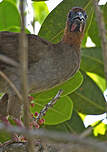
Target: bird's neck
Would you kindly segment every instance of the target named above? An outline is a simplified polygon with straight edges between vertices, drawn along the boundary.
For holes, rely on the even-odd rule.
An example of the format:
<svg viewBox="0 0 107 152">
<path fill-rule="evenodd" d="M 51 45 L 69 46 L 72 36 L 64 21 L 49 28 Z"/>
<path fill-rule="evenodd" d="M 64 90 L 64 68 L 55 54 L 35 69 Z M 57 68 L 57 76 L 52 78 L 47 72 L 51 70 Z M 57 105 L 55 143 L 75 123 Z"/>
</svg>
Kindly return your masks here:
<svg viewBox="0 0 107 152">
<path fill-rule="evenodd" d="M 80 49 L 81 42 L 83 38 L 84 32 L 83 33 L 77 32 L 70 32 L 68 26 L 66 26 L 64 31 L 64 35 L 62 40 L 64 44 L 65 43 L 77 49 Z"/>
</svg>

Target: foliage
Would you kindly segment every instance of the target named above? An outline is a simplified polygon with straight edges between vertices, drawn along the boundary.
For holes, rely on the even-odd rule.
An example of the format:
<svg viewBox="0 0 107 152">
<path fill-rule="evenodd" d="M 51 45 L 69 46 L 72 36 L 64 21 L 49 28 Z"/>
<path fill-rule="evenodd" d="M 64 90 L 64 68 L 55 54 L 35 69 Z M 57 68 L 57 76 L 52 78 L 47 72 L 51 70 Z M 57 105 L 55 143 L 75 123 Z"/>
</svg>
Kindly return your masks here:
<svg viewBox="0 0 107 152">
<path fill-rule="evenodd" d="M 56 131 L 68 133 L 68 132 L 71 133 L 82 133 L 85 129 L 83 122 L 82 123 L 81 119 L 77 113 L 78 112 L 73 111 L 72 116 L 69 120 L 65 121 L 65 122 L 58 125 L 45 125 L 44 128 L 50 130 L 56 130 Z"/>
<path fill-rule="evenodd" d="M 49 13 L 48 7 L 47 6 L 45 2 L 36 2 L 32 4 L 34 11 L 34 21 L 39 21 L 40 24 L 42 24 L 45 18 L 46 18 Z"/>
<path fill-rule="evenodd" d="M 44 1 L 48 1 L 46 0 L 31 0 L 37 2 Z"/>
<path fill-rule="evenodd" d="M 58 86 L 50 90 L 33 95 L 35 98 L 34 103 L 35 101 L 36 106 L 30 109 L 33 112 L 37 111 L 39 112 L 42 107 L 55 95 L 59 88 L 63 88 L 64 92 L 54 107 L 49 110 L 45 117 L 45 128 L 57 130 L 66 132 L 79 133 L 83 132 L 85 129 L 83 123 L 78 114 L 80 112 L 86 114 L 100 114 L 106 112 L 106 108 L 105 101 L 102 91 L 104 91 L 105 87 L 104 66 L 100 41 L 99 34 L 94 11 L 92 0 L 63 0 L 62 4 L 61 2 L 48 16 L 48 9 L 45 2 L 33 2 L 34 13 L 34 17 L 35 21 L 39 21 L 42 25 L 40 30 L 39 35 L 45 39 L 54 43 L 56 43 L 60 41 L 62 37 L 65 25 L 67 13 L 73 6 L 77 6 L 83 7 L 86 11 L 88 15 L 86 30 L 84 38 L 82 45 L 81 56 L 82 57 L 81 61 L 80 72 L 76 73 L 72 78 L 60 86 Z M 4 0 L 0 4 L 0 31 L 6 31 L 4 30 L 10 31 L 20 32 L 20 15 L 17 6 L 17 0 Z M 86 48 L 86 42 L 88 35 L 97 46 L 93 48 Z M 107 4 L 102 8 L 104 15 L 105 23 L 107 27 Z"/>
<path fill-rule="evenodd" d="M 9 28 L 14 26 L 15 27 L 20 27 L 20 15 L 18 10 L 14 2 L 13 2 L 9 0 L 4 0 L 6 1 L 2 1 L 0 4 L 0 31 L 8 30 Z"/>
</svg>

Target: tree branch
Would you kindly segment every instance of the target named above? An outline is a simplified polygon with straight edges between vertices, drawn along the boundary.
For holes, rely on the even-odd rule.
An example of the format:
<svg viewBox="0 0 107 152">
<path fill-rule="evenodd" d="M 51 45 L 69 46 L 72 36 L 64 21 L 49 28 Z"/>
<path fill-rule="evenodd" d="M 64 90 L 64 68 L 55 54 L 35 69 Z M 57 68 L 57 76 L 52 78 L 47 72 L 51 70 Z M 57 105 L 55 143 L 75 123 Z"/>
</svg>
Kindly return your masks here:
<svg viewBox="0 0 107 152">
<path fill-rule="evenodd" d="M 1 61 L 7 64 L 17 67 L 19 67 L 19 64 L 17 62 L 10 58 L 4 55 L 0 54 L 0 61 Z"/>
<path fill-rule="evenodd" d="M 25 27 L 24 29 L 25 25 L 24 10 L 24 2 L 27 2 L 23 0 L 20 0 L 20 4 L 21 18 L 21 31 L 19 40 L 20 44 L 19 43 L 20 49 L 20 61 L 21 67 L 20 65 L 21 71 L 20 70 L 21 74 L 21 80 L 22 88 L 22 92 L 24 107 L 24 123 L 26 128 L 29 128 L 30 122 L 30 105 L 28 99 L 28 76 L 27 78 L 28 70 L 28 42 L 25 32 Z M 29 138 L 28 139 L 28 146 L 27 148 L 28 152 L 32 152 L 34 151 L 33 144 L 31 137 Z"/>
<path fill-rule="evenodd" d="M 79 136 L 73 135 L 68 133 L 54 132 L 42 129 L 30 130 L 29 130 L 25 128 L 15 127 L 16 126 L 7 127 L 1 123 L 0 124 L 0 130 L 2 131 L 3 129 L 8 132 L 11 133 L 15 133 L 22 134 L 26 136 L 27 135 L 31 137 L 35 137 L 39 136 L 41 139 L 43 144 L 44 142 L 46 145 L 50 144 L 51 141 L 55 146 L 57 148 L 61 143 L 63 147 L 62 147 L 60 151 L 59 149 L 56 151 L 60 152 L 58 151 L 64 152 L 62 151 L 66 152 L 64 151 L 71 152 L 72 150 L 72 152 L 76 151 L 77 152 L 106 152 L 107 150 L 107 145 L 104 143 L 96 141 L 92 139 L 83 138 L 85 139 L 83 139 Z M 65 147 L 64 149 L 64 144 L 66 143 L 67 146 Z M 68 145 L 69 147 L 70 146 L 68 149 L 67 148 Z M 17 145 L 19 148 L 20 146 L 19 144 L 19 146 Z M 25 150 L 22 151 L 25 152 Z M 69 149 L 69 151 L 68 150 Z"/>
</svg>

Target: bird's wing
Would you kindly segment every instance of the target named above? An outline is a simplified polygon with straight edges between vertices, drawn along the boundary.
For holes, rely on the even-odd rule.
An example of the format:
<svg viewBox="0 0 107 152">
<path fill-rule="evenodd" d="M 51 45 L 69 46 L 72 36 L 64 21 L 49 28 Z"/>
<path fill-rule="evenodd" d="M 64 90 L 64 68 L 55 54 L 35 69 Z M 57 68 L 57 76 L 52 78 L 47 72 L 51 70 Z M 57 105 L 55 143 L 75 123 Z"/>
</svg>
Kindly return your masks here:
<svg viewBox="0 0 107 152">
<path fill-rule="evenodd" d="M 0 55 L 4 55 L 17 62 L 19 62 L 19 33 L 6 32 L 4 31 L 2 32 L 0 32 Z M 29 65 L 33 63 L 38 62 L 39 59 L 40 61 L 40 58 L 44 56 L 44 52 L 46 55 L 46 53 L 49 49 L 51 45 L 51 43 L 48 43 L 50 42 L 44 40 L 38 36 L 31 34 L 27 34 L 28 40 L 28 59 Z M 5 68 L 6 64 L 0 61 L 0 69 L 1 69 Z"/>
</svg>

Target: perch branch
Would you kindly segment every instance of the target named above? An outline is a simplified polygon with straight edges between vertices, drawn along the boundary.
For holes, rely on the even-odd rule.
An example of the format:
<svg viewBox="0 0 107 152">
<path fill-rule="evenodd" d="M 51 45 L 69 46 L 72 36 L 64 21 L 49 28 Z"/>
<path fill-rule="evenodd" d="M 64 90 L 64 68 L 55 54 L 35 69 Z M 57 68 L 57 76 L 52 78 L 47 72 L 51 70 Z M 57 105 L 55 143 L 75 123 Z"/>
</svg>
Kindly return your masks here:
<svg viewBox="0 0 107 152">
<path fill-rule="evenodd" d="M 25 32 L 25 24 L 24 9 L 24 2 L 27 2 L 23 0 L 20 0 L 20 4 L 21 20 L 21 30 L 19 42 L 21 43 L 19 43 L 20 49 L 20 61 L 21 67 L 20 65 L 21 71 L 20 70 L 21 74 L 21 78 L 22 90 L 22 94 L 24 106 L 24 123 L 26 128 L 29 128 L 30 122 L 30 109 L 29 109 L 30 107 L 28 99 L 28 76 L 27 78 L 28 70 L 28 42 Z M 28 152 L 33 152 L 34 150 L 32 139 L 31 137 L 29 138 L 28 139 L 28 144 L 27 148 Z"/>
<path fill-rule="evenodd" d="M 47 138 L 48 142 L 45 143 L 48 143 L 50 141 L 53 141 L 54 145 L 56 143 L 60 144 L 61 142 L 62 144 L 67 142 L 67 145 L 70 141 L 71 146 L 71 150 L 69 151 L 73 151 L 72 150 L 73 145 L 76 148 L 79 144 L 79 150 L 76 152 L 81 152 L 80 144 L 81 145 L 83 145 L 83 147 L 87 145 L 87 148 L 91 148 L 94 150 L 88 150 L 91 152 L 106 152 L 107 150 L 107 145 L 105 143 L 94 141 L 96 140 L 90 139 L 83 139 L 79 136 L 75 136 L 68 133 L 69 134 L 60 132 L 54 132 L 42 129 L 31 130 L 25 129 L 27 128 L 15 127 L 16 126 L 7 127 L 2 123 L 0 123 L 0 129 L 1 131 L 4 130 L 10 133 L 15 133 L 22 134 L 26 136 L 26 135 L 29 136 L 37 137 L 37 136 L 41 137 L 42 141 L 46 141 Z M 83 151 L 86 152 L 86 149 Z"/>
<path fill-rule="evenodd" d="M 20 67 L 21 71 L 20 70 L 21 74 L 21 78 L 22 92 L 24 107 L 24 119 L 25 123 L 24 121 L 26 127 L 29 128 L 29 109 L 28 94 L 28 80 L 27 75 L 28 71 L 27 66 L 28 68 L 28 54 L 27 50 L 28 52 L 27 48 L 28 50 L 27 44 L 28 46 L 27 42 L 27 38 L 24 30 L 24 3 L 23 5 L 24 1 L 25 0 L 21 0 L 20 3 L 21 19 L 21 31 L 19 39 L 20 53 L 20 65 L 21 63 Z"/>
</svg>

